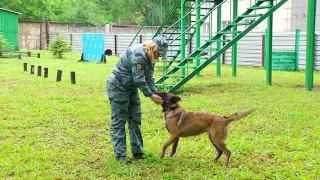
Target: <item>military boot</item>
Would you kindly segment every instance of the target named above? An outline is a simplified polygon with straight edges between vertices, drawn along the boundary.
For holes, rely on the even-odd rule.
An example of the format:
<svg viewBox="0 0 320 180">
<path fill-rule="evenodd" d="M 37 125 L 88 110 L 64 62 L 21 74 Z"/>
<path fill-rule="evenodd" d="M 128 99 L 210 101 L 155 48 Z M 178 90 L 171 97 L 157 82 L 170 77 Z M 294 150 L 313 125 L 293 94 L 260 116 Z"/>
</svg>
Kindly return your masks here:
<svg viewBox="0 0 320 180">
<path fill-rule="evenodd" d="M 133 161 L 129 158 L 124 157 L 120 156 L 121 157 L 117 156 L 116 158 L 118 162 L 119 160 L 120 163 L 131 164 L 132 162 Z"/>
</svg>

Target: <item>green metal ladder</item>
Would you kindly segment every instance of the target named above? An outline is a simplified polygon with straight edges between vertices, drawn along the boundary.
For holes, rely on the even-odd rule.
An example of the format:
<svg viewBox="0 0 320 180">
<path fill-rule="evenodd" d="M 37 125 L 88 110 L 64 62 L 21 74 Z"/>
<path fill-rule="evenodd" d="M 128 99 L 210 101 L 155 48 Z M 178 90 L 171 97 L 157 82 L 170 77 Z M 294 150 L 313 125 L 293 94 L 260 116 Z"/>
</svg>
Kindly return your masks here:
<svg viewBox="0 0 320 180">
<path fill-rule="evenodd" d="M 217 5 L 215 4 L 214 0 L 202 0 L 198 6 L 195 5 L 195 0 L 186 0 L 186 2 L 194 2 L 191 6 L 190 10 L 188 11 L 184 17 L 179 19 L 178 21 L 171 25 L 166 27 L 165 25 L 171 17 L 175 15 L 179 15 L 181 14 L 176 14 L 174 13 L 176 9 L 182 7 L 178 5 L 180 5 L 180 1 L 177 1 L 177 2 L 169 15 L 160 27 L 153 37 L 155 37 L 161 34 L 165 36 L 169 42 L 169 46 L 171 47 L 173 46 L 180 47 L 180 49 L 176 50 L 174 49 L 170 49 L 168 50 L 168 54 L 172 54 L 167 57 L 171 59 L 166 60 L 162 60 L 163 64 L 163 67 L 164 71 L 170 67 L 180 54 L 181 50 L 181 48 L 185 48 L 191 41 L 193 37 L 196 33 L 196 25 L 199 21 L 200 25 L 201 26 L 206 20 L 213 11 L 216 10 Z M 191 21 L 189 26 L 187 26 L 185 30 L 182 32 L 179 30 L 181 29 L 180 24 L 181 20 L 186 17 L 193 14 L 190 14 L 198 8 L 201 8 L 201 10 L 206 10 L 205 14 L 200 14 L 201 18 L 197 21 Z M 174 42 L 181 41 L 181 36 L 183 35 L 187 35 L 187 38 L 185 40 L 184 47 L 181 47 L 180 43 L 176 43 Z M 210 6 L 206 8 L 201 7 L 205 5 L 206 5 Z M 222 0 L 223 2 L 227 0 Z"/>
<path fill-rule="evenodd" d="M 257 0 L 255 4 L 246 10 L 243 14 L 239 16 L 232 22 L 226 25 L 226 27 L 220 31 L 216 33 L 216 35 L 210 39 L 206 41 L 207 42 L 194 51 L 187 57 L 175 66 L 160 78 L 156 82 L 156 86 L 163 89 L 167 88 L 169 92 L 174 92 L 195 76 L 199 72 L 203 69 L 218 57 L 221 55 L 229 48 L 243 37 L 264 20 L 273 13 L 284 4 L 288 0 L 280 0 L 274 5 L 265 5 L 265 3 L 274 0 Z M 169 79 L 174 78 L 176 79 L 177 75 L 175 73 L 180 70 L 185 70 L 183 69 L 189 68 L 188 63 L 190 61 L 197 58 L 200 53 L 205 50 L 212 44 L 218 42 L 225 42 L 224 46 L 200 65 L 196 67 L 188 74 L 184 77 L 181 77 L 177 83 L 172 83 L 172 81 L 168 83 L 164 83 Z M 236 32 L 237 34 L 230 40 L 221 40 L 222 35 L 231 34 L 235 33 L 231 31 L 232 27 L 237 26 L 243 26 L 247 26 L 244 31 L 240 32 L 240 31 Z M 268 10 L 262 14 L 251 13 L 257 10 L 261 10 L 259 9 L 264 9 Z M 240 22 L 246 18 L 254 18 L 253 17 L 258 19 L 250 22 Z"/>
</svg>

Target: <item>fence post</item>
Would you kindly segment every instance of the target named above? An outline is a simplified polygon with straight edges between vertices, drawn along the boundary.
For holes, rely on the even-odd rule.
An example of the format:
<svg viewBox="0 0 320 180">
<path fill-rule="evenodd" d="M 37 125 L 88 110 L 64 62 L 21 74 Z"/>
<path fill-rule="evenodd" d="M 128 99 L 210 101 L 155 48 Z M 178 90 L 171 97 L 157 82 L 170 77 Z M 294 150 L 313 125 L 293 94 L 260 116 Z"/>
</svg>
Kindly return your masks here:
<svg viewBox="0 0 320 180">
<path fill-rule="evenodd" d="M 70 46 L 72 46 L 72 40 L 73 38 L 72 33 L 70 33 Z"/>
<path fill-rule="evenodd" d="M 225 51 L 222 55 L 222 64 L 225 64 Z M 225 46 L 226 42 L 225 44 L 226 36 L 227 35 L 223 35 L 222 38 L 223 40 L 223 44 L 222 42 L 223 46 Z"/>
<path fill-rule="evenodd" d="M 45 29 L 46 37 L 46 44 L 48 48 L 49 43 L 50 45 L 49 32 L 49 22 L 47 19 L 45 22 L 45 27 L 46 31 Z"/>
<path fill-rule="evenodd" d="M 298 51 L 300 51 L 299 46 L 300 48 L 300 29 L 296 29 L 296 33 L 295 44 L 295 49 L 296 57 L 295 66 L 295 70 L 298 71 L 299 69 L 299 56 L 300 52 Z"/>
<path fill-rule="evenodd" d="M 261 63 L 262 67 L 264 67 L 265 55 L 265 34 L 263 34 L 262 37 L 262 65 Z"/>
<path fill-rule="evenodd" d="M 117 55 L 117 35 L 115 35 L 115 40 L 114 38 L 115 44 L 115 55 Z"/>
</svg>

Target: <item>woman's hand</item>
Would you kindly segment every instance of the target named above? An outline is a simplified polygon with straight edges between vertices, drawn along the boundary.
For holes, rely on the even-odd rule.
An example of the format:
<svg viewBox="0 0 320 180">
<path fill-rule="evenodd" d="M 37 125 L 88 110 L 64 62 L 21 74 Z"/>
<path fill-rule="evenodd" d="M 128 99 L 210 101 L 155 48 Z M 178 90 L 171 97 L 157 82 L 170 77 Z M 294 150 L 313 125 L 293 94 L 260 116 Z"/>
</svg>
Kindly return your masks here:
<svg viewBox="0 0 320 180">
<path fill-rule="evenodd" d="M 154 103 L 158 104 L 162 104 L 163 103 L 163 99 L 159 96 L 155 94 L 152 94 L 151 99 L 152 99 Z"/>
</svg>

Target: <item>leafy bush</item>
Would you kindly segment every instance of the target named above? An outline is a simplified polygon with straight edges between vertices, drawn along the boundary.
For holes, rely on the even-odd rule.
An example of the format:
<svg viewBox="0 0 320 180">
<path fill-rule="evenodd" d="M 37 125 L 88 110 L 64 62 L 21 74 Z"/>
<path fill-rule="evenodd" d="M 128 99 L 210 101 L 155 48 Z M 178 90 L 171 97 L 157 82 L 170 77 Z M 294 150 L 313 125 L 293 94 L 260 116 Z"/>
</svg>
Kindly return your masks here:
<svg viewBox="0 0 320 180">
<path fill-rule="evenodd" d="M 51 51 L 53 55 L 59 58 L 62 58 L 63 57 L 63 53 L 66 52 L 70 52 L 71 50 L 71 46 L 67 43 L 69 42 L 65 41 L 63 37 L 58 35 L 49 46 L 49 50 Z"/>
<path fill-rule="evenodd" d="M 0 52 L 7 51 L 9 50 L 10 46 L 8 42 L 7 41 L 7 40 L 1 32 L 0 35 Z"/>
</svg>

